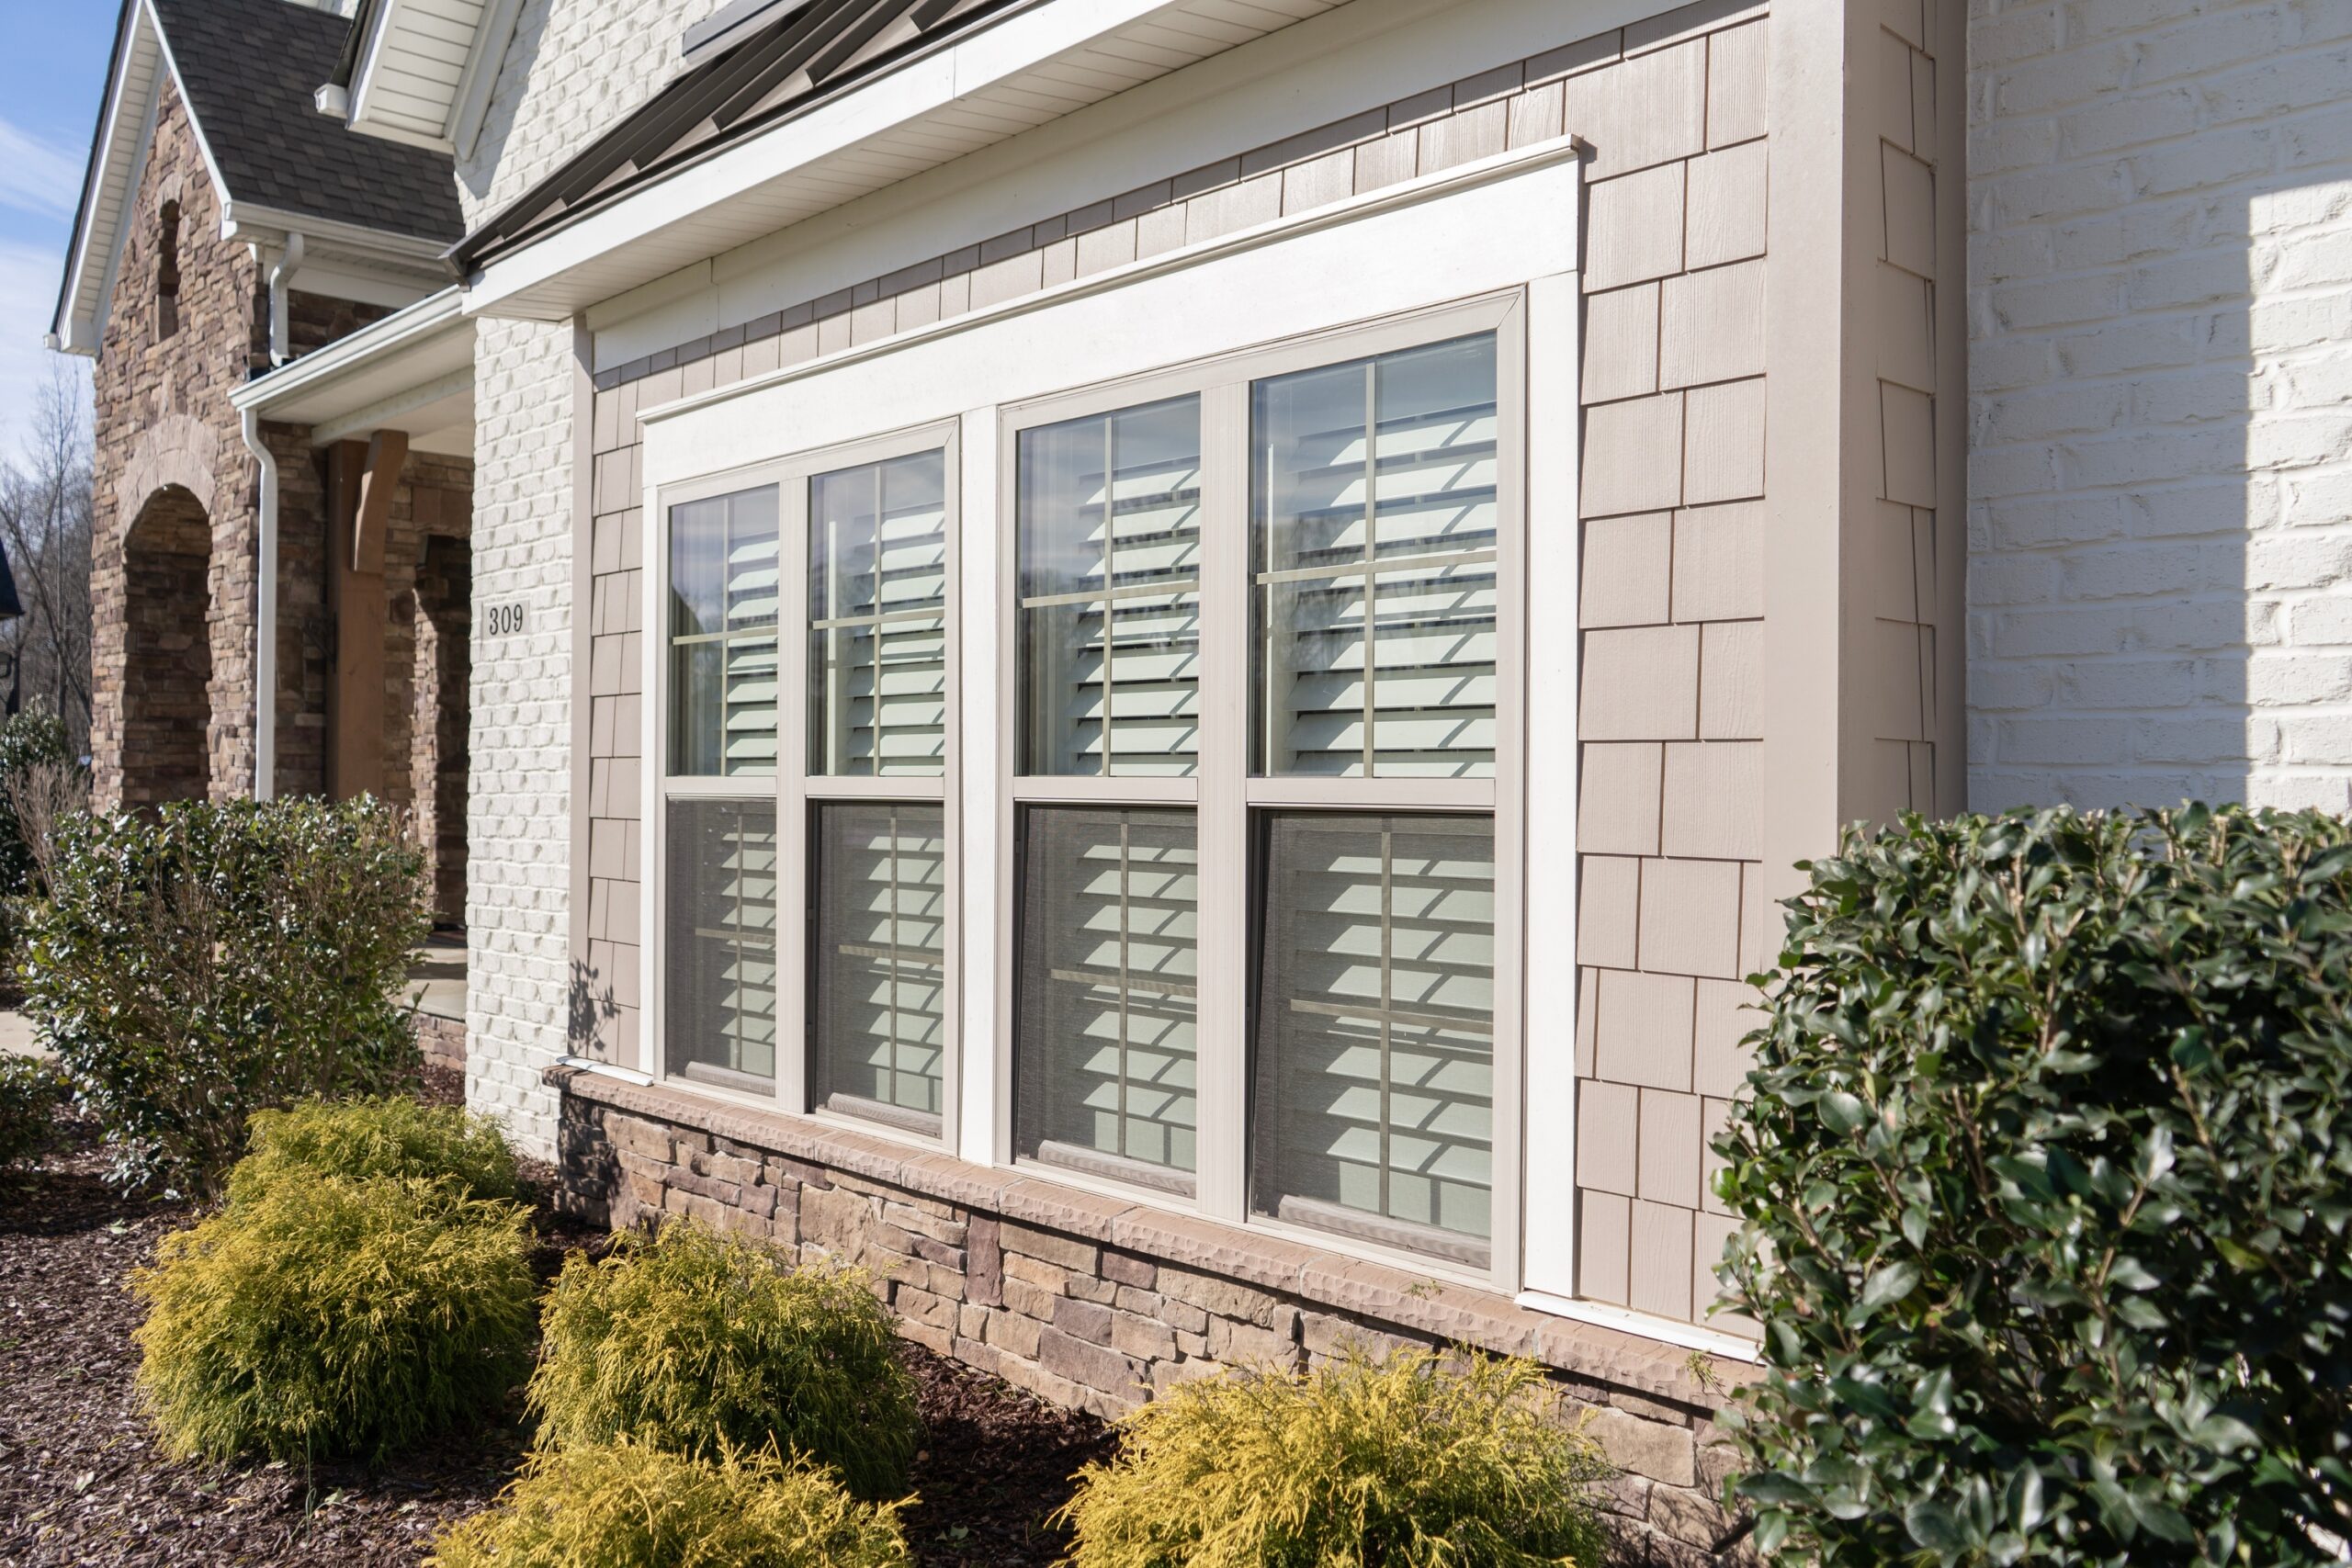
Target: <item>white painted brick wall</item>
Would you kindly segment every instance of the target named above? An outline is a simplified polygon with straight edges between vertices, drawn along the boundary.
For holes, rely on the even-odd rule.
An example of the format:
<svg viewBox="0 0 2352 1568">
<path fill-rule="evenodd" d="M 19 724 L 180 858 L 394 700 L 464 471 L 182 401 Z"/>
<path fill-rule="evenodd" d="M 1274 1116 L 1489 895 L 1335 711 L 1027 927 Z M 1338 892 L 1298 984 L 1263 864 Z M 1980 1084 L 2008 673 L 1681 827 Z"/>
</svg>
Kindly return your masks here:
<svg viewBox="0 0 2352 1568">
<path fill-rule="evenodd" d="M 569 941 L 571 644 L 571 330 L 568 326 L 489 321 L 478 338 L 473 591 L 477 605 L 524 605 L 524 632 L 478 640 L 472 661 L 469 834 L 469 1105 L 503 1117 L 521 1147 L 543 1156 L 552 1152 L 556 1103 L 539 1075 L 565 1048 Z"/>
<path fill-rule="evenodd" d="M 570 831 L 571 649 L 573 355 L 570 326 L 484 321 L 477 343 L 474 592 L 478 605 L 523 604 L 526 632 L 477 644 L 473 663 L 469 857 L 469 1104 L 503 1117 L 520 1146 L 542 1156 L 552 1153 L 557 1107 L 540 1075 L 565 1049 L 570 967 Z M 469 224 L 504 206 L 587 145 L 676 73 L 680 34 L 720 0 L 526 0 L 476 149 L 459 166 L 460 189 Z"/>
<path fill-rule="evenodd" d="M 459 182 L 469 226 L 514 199 L 652 95 L 681 70 L 680 43 L 684 30 L 715 11 L 724 0 L 525 0 L 476 146 L 458 167 Z"/>
<path fill-rule="evenodd" d="M 1971 547 L 1969 660 L 1971 798 L 1976 807 L 2045 801 L 2169 803 L 2188 796 L 2352 808 L 2352 4 L 2331 0 L 1973 0 L 1970 47 Z"/>
</svg>

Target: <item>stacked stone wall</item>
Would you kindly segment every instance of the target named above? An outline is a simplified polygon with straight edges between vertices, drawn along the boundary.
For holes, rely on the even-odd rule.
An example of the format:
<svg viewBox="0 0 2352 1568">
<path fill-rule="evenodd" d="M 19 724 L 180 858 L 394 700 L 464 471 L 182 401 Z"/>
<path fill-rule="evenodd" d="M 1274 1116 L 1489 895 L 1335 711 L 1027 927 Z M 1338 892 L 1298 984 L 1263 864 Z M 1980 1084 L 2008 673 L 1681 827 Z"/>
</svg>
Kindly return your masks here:
<svg viewBox="0 0 2352 1568">
<path fill-rule="evenodd" d="M 1713 1419 L 1725 1386 L 1747 1371 L 1643 1338 L 1532 1312 L 1499 1295 L 1123 1200 L 1017 1178 L 857 1133 L 727 1107 L 593 1073 L 560 1068 L 561 1201 L 586 1218 L 628 1227 L 681 1216 L 764 1240 L 807 1258 L 830 1258 L 867 1269 L 906 1337 L 1055 1402 L 1115 1417 L 1185 1381 L 1230 1370 L 1300 1370 L 1357 1348 L 1468 1345 L 1546 1363 L 1560 1419 L 1588 1430 L 1621 1472 L 1607 1493 L 1620 1562 L 1674 1568 L 1727 1560 L 1732 1523 L 1716 1502 L 1732 1457 Z"/>
</svg>

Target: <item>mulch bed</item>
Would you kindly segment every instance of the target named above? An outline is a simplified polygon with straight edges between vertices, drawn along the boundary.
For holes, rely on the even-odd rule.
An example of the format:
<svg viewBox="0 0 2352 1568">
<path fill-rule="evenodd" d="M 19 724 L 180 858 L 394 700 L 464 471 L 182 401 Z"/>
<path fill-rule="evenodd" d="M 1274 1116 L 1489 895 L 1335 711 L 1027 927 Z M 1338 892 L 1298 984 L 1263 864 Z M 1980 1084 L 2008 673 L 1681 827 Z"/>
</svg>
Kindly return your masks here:
<svg viewBox="0 0 2352 1568">
<path fill-rule="evenodd" d="M 129 1271 L 151 1260 L 160 1236 L 194 1220 L 190 1204 L 121 1198 L 98 1180 L 103 1160 L 86 1126 L 67 1122 L 60 1148 L 29 1176 L 0 1179 L 0 1568 L 220 1563 L 248 1568 L 327 1563 L 360 1568 L 420 1562 L 439 1528 L 488 1504 L 510 1477 L 526 1445 L 518 1419 L 454 1438 L 381 1466 L 180 1463 L 164 1459 L 134 1394 L 136 1304 L 123 1286 Z M 1096 1418 L 1047 1404 L 984 1374 L 907 1345 L 930 1433 L 911 1482 L 920 1501 L 903 1517 L 920 1561 L 935 1568 L 1024 1568 L 1054 1562 L 1064 1544 L 1045 1520 L 1069 1498 L 1072 1472 L 1110 1450 L 1110 1433 Z M 560 1220 L 545 1228 L 537 1265 L 549 1275 L 568 1246 L 593 1245 L 596 1238 Z"/>
</svg>

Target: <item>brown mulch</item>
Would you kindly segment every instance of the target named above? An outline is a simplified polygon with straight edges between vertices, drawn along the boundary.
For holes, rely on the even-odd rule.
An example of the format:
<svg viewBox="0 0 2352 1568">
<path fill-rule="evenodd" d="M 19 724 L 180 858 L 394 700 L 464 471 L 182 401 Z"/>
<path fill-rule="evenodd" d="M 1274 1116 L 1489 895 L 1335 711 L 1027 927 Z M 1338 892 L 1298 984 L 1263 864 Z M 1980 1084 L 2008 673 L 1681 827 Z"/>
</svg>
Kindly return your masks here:
<svg viewBox="0 0 2352 1568">
<path fill-rule="evenodd" d="M 103 1161 L 87 1129 L 69 1122 L 61 1148 L 28 1177 L 0 1178 L 0 1567 L 209 1564 L 257 1568 L 328 1563 L 361 1568 L 421 1562 L 437 1529 L 488 1504 L 510 1477 L 526 1445 L 517 1418 L 458 1436 L 381 1465 L 211 1464 L 165 1460 L 139 1409 L 134 1388 L 136 1303 L 123 1286 L 130 1270 L 149 1261 L 162 1235 L 193 1222 L 190 1204 L 121 1198 L 98 1180 Z M 1044 1522 L 1069 1496 L 1071 1473 L 1110 1450 L 1109 1430 L 1093 1417 L 1049 1405 L 992 1378 L 907 1345 L 930 1433 L 911 1482 L 920 1500 L 903 1517 L 920 1561 L 932 1568 L 1043 1568 L 1064 1545 Z M 537 1267 L 550 1275 L 566 1247 L 597 1240 L 566 1221 L 545 1225 Z"/>
</svg>

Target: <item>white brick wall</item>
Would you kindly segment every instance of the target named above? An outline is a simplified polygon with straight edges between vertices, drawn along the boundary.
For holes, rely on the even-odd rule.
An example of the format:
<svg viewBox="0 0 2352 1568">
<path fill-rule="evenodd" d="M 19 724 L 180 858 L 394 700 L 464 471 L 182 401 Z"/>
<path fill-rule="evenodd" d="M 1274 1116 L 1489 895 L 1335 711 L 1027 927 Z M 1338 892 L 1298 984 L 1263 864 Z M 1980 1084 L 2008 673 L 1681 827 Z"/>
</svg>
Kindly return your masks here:
<svg viewBox="0 0 2352 1568">
<path fill-rule="evenodd" d="M 469 925 L 468 1103 L 503 1117 L 521 1147 L 543 1156 L 551 1154 L 557 1105 L 539 1075 L 566 1047 L 569 939 L 571 750 L 572 351 L 570 327 L 490 321 L 478 338 L 473 592 L 478 606 L 521 604 L 526 611 L 523 633 L 478 640 L 472 664 L 469 835 Z"/>
<path fill-rule="evenodd" d="M 478 143 L 458 170 L 469 226 L 509 203 L 616 123 L 679 72 L 682 33 L 717 9 L 723 0 L 526 0 L 503 61 Z"/>
<path fill-rule="evenodd" d="M 583 522 L 572 517 L 573 349 L 570 326 L 484 321 L 477 344 L 474 592 L 479 605 L 523 604 L 526 631 L 478 644 L 473 661 L 469 853 L 469 1104 L 503 1116 L 521 1147 L 543 1156 L 552 1152 L 557 1105 L 539 1075 L 566 1048 L 570 965 L 571 588 L 574 541 Z M 482 134 L 458 176 L 469 224 L 503 207 L 578 152 L 675 73 L 682 30 L 714 9 L 719 0 L 527 0 L 503 64 Z"/>
<path fill-rule="evenodd" d="M 1970 292 L 1972 412 L 1969 666 L 1971 805 L 1982 808 L 2035 801 L 2166 804 L 2186 796 L 2352 808 L 2352 5 L 2282 0 L 1973 0 L 1971 23 Z"/>
</svg>

